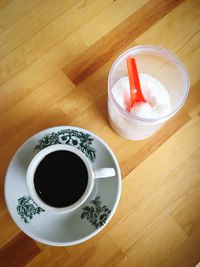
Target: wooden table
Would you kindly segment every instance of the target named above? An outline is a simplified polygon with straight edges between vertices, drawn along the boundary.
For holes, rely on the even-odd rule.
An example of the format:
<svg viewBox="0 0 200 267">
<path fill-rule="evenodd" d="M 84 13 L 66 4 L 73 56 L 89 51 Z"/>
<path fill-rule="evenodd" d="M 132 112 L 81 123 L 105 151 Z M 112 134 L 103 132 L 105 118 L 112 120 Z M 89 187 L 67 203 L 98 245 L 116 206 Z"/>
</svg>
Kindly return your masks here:
<svg viewBox="0 0 200 267">
<path fill-rule="evenodd" d="M 200 61 L 200 0 L 194 0 L 81 0 L 1 0 L 0 5 L 0 161 L 1 186 L 0 209 L 0 266 L 49 266 L 81 266 L 154 267 L 158 266 L 169 267 L 194 267 L 200 260 L 200 119 L 200 83 L 199 79 Z M 70 247 L 51 247 L 34 241 L 19 230 L 10 217 L 5 205 L 3 193 L 4 178 L 8 164 L 15 151 L 28 137 L 41 130 L 56 125 L 74 125 L 88 129 L 104 139 L 115 153 L 120 165 L 123 178 L 121 199 L 116 214 L 100 234 L 88 241 L 79 245 Z M 107 119 L 107 80 L 110 67 L 117 56 L 127 49 L 140 44 L 158 44 L 171 50 L 179 56 L 188 69 L 191 82 L 191 89 L 189 97 L 182 110 L 151 138 L 137 142 L 124 140 L 110 128 Z"/>
</svg>

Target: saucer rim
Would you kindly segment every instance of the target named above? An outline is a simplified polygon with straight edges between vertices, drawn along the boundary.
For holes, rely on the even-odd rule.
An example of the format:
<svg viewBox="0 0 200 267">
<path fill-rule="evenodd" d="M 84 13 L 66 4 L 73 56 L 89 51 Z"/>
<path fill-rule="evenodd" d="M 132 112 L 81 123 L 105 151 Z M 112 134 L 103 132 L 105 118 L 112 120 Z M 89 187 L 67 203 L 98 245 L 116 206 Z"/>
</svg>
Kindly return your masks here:
<svg viewBox="0 0 200 267">
<path fill-rule="evenodd" d="M 112 150 L 105 141 L 92 132 L 83 128 L 71 125 L 60 125 L 56 126 L 50 127 L 37 132 L 24 141 L 24 143 L 19 146 L 19 147 L 13 155 L 9 163 L 8 167 L 6 171 L 4 182 L 4 197 L 7 209 L 8 209 L 9 214 L 14 222 L 20 230 L 37 242 L 52 246 L 70 246 L 79 244 L 84 242 L 90 239 L 98 234 L 99 232 L 103 230 L 105 226 L 109 223 L 115 212 L 119 202 L 121 194 L 122 183 L 122 179 L 121 172 L 118 161 L 113 151 Z M 111 212 L 107 220 L 104 225 L 103 225 L 99 228 L 94 230 L 93 232 L 86 236 L 81 238 L 74 241 L 62 242 L 49 241 L 45 239 L 41 238 L 34 234 L 30 231 L 26 229 L 22 229 L 22 224 L 18 223 L 11 211 L 11 209 L 8 198 L 9 198 L 6 193 L 7 176 L 10 168 L 11 168 L 11 164 L 14 159 L 19 151 L 33 138 L 37 135 L 47 131 L 54 131 L 62 128 L 72 128 L 76 130 L 84 131 L 84 132 L 89 134 L 99 141 L 106 149 L 110 154 L 115 164 L 116 171 L 118 183 L 118 187 L 116 199 L 114 204 L 111 210 Z"/>
</svg>

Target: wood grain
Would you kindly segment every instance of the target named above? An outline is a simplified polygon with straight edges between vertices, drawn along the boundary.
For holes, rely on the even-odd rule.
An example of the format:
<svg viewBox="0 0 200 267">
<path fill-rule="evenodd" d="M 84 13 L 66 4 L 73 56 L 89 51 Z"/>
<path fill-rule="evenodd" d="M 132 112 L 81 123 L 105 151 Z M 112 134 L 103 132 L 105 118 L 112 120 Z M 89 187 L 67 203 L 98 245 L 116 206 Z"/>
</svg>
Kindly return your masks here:
<svg viewBox="0 0 200 267">
<path fill-rule="evenodd" d="M 35 34 L 43 29 L 47 25 L 56 18 L 61 15 L 69 9 L 78 2 L 73 0 L 64 2 L 59 0 L 57 1 L 49 1 L 40 6 L 36 9 L 28 16 L 24 16 L 19 22 L 15 23 L 5 31 L 1 35 L 0 43 L 1 57 L 3 57 L 7 55 L 21 44 L 32 37 Z M 18 6 L 16 10 L 20 9 Z M 48 14 L 48 16 L 45 15 Z M 35 1 L 30 1 L 33 2 Z"/>
<path fill-rule="evenodd" d="M 30 261 L 39 253 L 40 253 L 40 250 L 36 243 L 23 233 L 19 233 L 19 234 L 6 244 L 0 251 L 0 261 L 2 266 L 24 266 Z"/>
<path fill-rule="evenodd" d="M 200 0 L 137 0 L 68 0 L 36 0 L 32 1 L 18 0 L 2 0 L 0 4 L 0 164 L 0 267 L 10 266 L 49 267 L 53 266 L 100 267 L 112 266 L 125 267 L 194 267 L 200 260 L 200 163 L 200 89 L 200 78 L 199 74 L 200 64 Z M 43 129 L 59 125 L 73 125 L 85 128 L 100 136 L 111 148 L 118 159 L 122 173 L 122 196 L 116 212 L 109 224 L 96 236 L 84 243 L 69 247 L 53 247 L 42 244 L 33 240 L 20 231 L 9 216 L 5 203 L 3 191 L 5 174 L 10 160 L 17 149 L 27 138 Z M 156 133 L 146 140 L 134 142 L 126 140 L 116 134 L 109 125 L 107 117 L 107 79 L 110 68 L 117 56 L 130 47 L 143 44 L 155 44 L 168 48 L 178 55 L 188 69 L 191 87 L 188 99 L 183 108 Z"/>
<path fill-rule="evenodd" d="M 2 32 L 11 27 L 16 23 L 22 19 L 27 16 L 34 10 L 37 8 L 38 8 L 47 0 L 41 0 L 29 1 L 29 3 L 26 2 L 26 0 L 14 0 L 16 1 L 8 0 L 4 0 L 0 2 L 0 7 L 1 11 L 0 18 L 0 32 Z M 14 10 L 15 12 L 12 11 Z"/>
<path fill-rule="evenodd" d="M 134 41 L 137 37 L 143 33 L 158 21 L 179 4 L 183 1 L 182 0 L 172 1 L 152 0 L 143 6 L 124 21 L 100 40 L 93 45 L 86 51 L 81 59 L 77 60 L 70 65 L 65 67 L 64 71 L 76 85 L 82 81 L 92 73 L 97 70 L 100 66 L 107 62 L 109 58 L 119 53 L 119 51 L 127 46 L 129 42 Z M 118 37 L 120 36 L 120 42 Z"/>
</svg>

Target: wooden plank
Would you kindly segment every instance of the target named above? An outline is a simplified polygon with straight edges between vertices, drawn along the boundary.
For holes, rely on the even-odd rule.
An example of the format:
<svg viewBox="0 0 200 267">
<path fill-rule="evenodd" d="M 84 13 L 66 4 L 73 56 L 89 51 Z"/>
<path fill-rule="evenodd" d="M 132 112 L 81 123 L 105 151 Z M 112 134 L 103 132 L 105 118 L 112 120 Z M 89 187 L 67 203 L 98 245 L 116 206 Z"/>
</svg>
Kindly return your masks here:
<svg viewBox="0 0 200 267">
<path fill-rule="evenodd" d="M 119 267 L 127 266 L 138 267 L 163 266 L 162 264 L 168 256 L 169 258 L 172 250 L 184 242 L 183 241 L 187 239 L 187 237 L 183 231 L 170 216 L 165 218 L 165 220 L 161 222 L 157 228 L 152 229 L 151 234 L 144 239 L 139 242 L 133 247 L 131 252 L 129 256 L 116 265 Z"/>
<path fill-rule="evenodd" d="M 41 113 L 45 111 L 49 107 L 56 101 L 62 98 L 75 87 L 66 77 L 62 72 L 58 72 L 58 73 L 45 83 L 40 86 L 30 94 L 25 97 L 18 105 L 14 106 L 7 112 L 3 114 L 0 118 L 1 121 L 4 126 L 0 132 L 0 136 L 3 137 L 7 136 L 7 139 L 14 132 L 18 131 L 25 124 L 31 121 L 31 124 L 35 118 L 37 120 Z"/>
<path fill-rule="evenodd" d="M 32 12 L 29 16 L 24 17 L 18 22 L 8 29 L 1 34 L 0 35 L 0 57 L 3 57 L 7 55 L 21 44 L 29 39 L 47 25 L 65 12 L 78 2 L 80 0 L 70 0 L 66 1 L 62 0 L 57 0 L 56 2 L 53 0 L 51 0 L 46 2 L 38 8 Z M 15 14 L 14 10 L 10 11 Z M 9 14 L 7 11 L 6 15 L 8 16 Z M 35 2 L 34 0 L 29 2 Z M 18 6 L 17 9 L 21 9 Z M 1 13 L 0 16 L 1 18 Z"/>
<path fill-rule="evenodd" d="M 138 44 L 156 44 L 167 48 L 179 54 L 180 49 L 186 48 L 192 37 L 198 33 L 200 28 L 200 23 L 198 19 L 200 15 L 200 2 L 197 0 L 187 0 L 179 5 L 178 7 L 173 10 L 164 17 L 157 23 L 151 27 L 134 41 Z M 176 34 L 179 32 L 182 34 Z M 190 10 L 190 13 L 187 11 Z M 163 31 L 164 28 L 166 31 Z M 167 35 L 166 32 L 167 31 Z"/>
<path fill-rule="evenodd" d="M 199 80 L 199 59 L 198 59 L 200 52 L 200 32 L 198 32 L 198 33 L 191 37 L 190 41 L 189 41 L 187 46 L 185 46 L 177 52 L 177 53 L 186 65 L 187 68 L 189 73 L 191 85 L 192 85 L 198 82 Z M 192 50 L 192 54 L 191 52 Z"/>
<path fill-rule="evenodd" d="M 84 46 L 76 36 L 77 35 L 72 34 L 62 42 L 58 45 L 53 48 L 47 53 L 28 67 L 22 71 L 17 75 L 8 81 L 7 83 L 0 87 L 0 97 L 3 101 L 0 101 L 0 109 L 1 113 L 6 111 L 15 104 L 47 80 L 62 68 L 67 62 L 71 62 L 75 57 L 80 56 L 83 52 L 85 48 Z"/>
<path fill-rule="evenodd" d="M 0 2 L 0 33 L 5 30 L 9 27 L 16 23 L 21 19 L 22 19 L 26 16 L 27 16 L 37 8 L 41 6 L 42 6 L 43 3 L 47 1 L 48 0 L 40 0 L 28 1 L 28 2 L 25 0 L 4 0 Z"/>
<path fill-rule="evenodd" d="M 39 265 L 46 266 L 55 266 L 55 264 L 58 266 L 71 266 L 69 267 L 75 266 L 79 267 L 85 266 L 90 267 L 97 266 L 106 266 L 107 263 L 113 264 L 113 261 L 120 260 L 125 256 L 108 236 L 104 236 L 103 238 L 100 238 L 98 243 L 93 242 L 89 241 L 90 245 L 88 246 L 87 242 L 79 245 L 65 248 L 47 248 L 41 245 L 43 253 L 34 258 L 27 266 L 28 267 L 41 266 Z M 51 263 L 48 258 L 53 256 Z M 105 251 L 109 250 L 109 254 Z M 69 254 L 72 253 L 73 257 Z M 59 251 L 60 249 L 59 253 L 55 253 Z M 108 265 L 113 266 L 115 265 Z M 73 252 L 76 251 L 76 253 Z M 46 262 L 45 260 L 46 257 Z"/>
<path fill-rule="evenodd" d="M 151 235 L 152 230 L 160 226 L 163 220 L 182 202 L 192 195 L 198 189 L 199 172 L 196 166 L 198 164 L 200 157 L 200 152 L 194 154 L 190 159 L 186 160 L 169 175 L 163 178 L 162 185 L 154 182 L 154 194 L 149 194 L 147 189 L 142 187 L 142 181 L 140 181 L 140 193 L 135 193 L 138 189 L 136 182 L 135 183 L 135 188 L 131 187 L 130 181 L 127 186 L 133 190 L 134 198 L 132 196 L 132 203 L 129 204 L 129 214 L 127 211 L 128 207 L 120 206 L 126 210 L 126 216 L 121 217 L 124 210 L 118 212 L 118 218 L 114 217 L 117 221 L 116 225 L 111 229 L 109 233 L 117 245 L 125 252 L 129 255 L 131 253 L 132 249 L 141 239 L 143 242 L 147 235 Z M 126 195 L 126 202 L 129 202 L 130 193 Z M 192 178 L 188 177 L 190 171 Z M 143 197 L 140 195 L 144 190 Z M 132 229 L 131 231 L 127 231 L 127 229 Z M 147 212 L 151 209 L 151 213 Z M 149 182 L 150 186 L 152 182 Z M 127 191 L 126 187 L 124 191 Z M 130 209 L 131 204 L 132 208 Z"/>
<path fill-rule="evenodd" d="M 195 232 L 176 249 L 172 251 L 170 256 L 167 258 L 166 259 L 162 266 L 165 267 L 177 266 L 186 267 L 192 267 L 197 265 L 200 261 L 200 254 L 199 250 L 200 244 L 200 232 L 198 228 L 198 231 Z"/>
<path fill-rule="evenodd" d="M 83 41 L 86 46 L 89 47 L 92 45 L 105 35 L 109 33 L 115 27 L 126 19 L 142 6 L 148 2 L 148 0 L 136 1 L 129 1 L 117 0 L 119 1 L 114 1 L 107 7 L 101 12 L 82 26 L 76 31 L 76 33 Z M 103 21 L 104 23 L 101 22 Z"/>
<path fill-rule="evenodd" d="M 137 142 L 131 150 L 127 148 L 131 145 L 127 142 L 122 142 L 120 146 L 119 145 L 116 151 L 116 152 L 119 158 L 119 160 L 122 172 L 122 176 L 125 177 L 147 158 L 161 145 L 172 136 L 179 130 L 190 120 L 190 116 L 187 114 L 182 112 L 170 120 L 156 133 L 153 136 L 146 140 L 139 142 Z M 134 161 L 130 160 L 134 157 Z M 126 151 L 126 153 L 123 152 Z"/>
<path fill-rule="evenodd" d="M 199 89 L 200 83 L 199 81 L 197 82 L 190 88 L 189 97 L 185 104 L 183 108 L 184 111 L 188 113 L 192 117 L 196 115 L 195 109 L 196 109 L 200 101 L 200 93 Z"/>
<path fill-rule="evenodd" d="M 8 80 L 30 65 L 42 56 L 49 50 L 62 41 L 81 25 L 103 9 L 105 6 L 109 4 L 108 0 L 101 0 L 94 1 L 90 0 L 86 1 L 82 0 L 75 6 L 68 10 L 61 16 L 56 19 L 50 23 L 26 42 L 25 42 L 18 47 L 8 55 L 3 58 L 0 63 L 0 85 L 4 84 Z M 79 18 L 77 21 L 77 17 Z"/>
<path fill-rule="evenodd" d="M 121 260 L 124 256 L 124 255 L 112 240 L 109 236 L 106 235 L 106 236 L 99 240 L 100 241 L 96 244 L 95 244 L 89 248 L 80 256 L 76 259 L 71 261 L 70 263 L 66 265 L 64 261 L 59 262 L 59 266 L 63 267 L 65 266 L 74 267 L 72 266 L 80 267 L 84 266 L 86 267 L 90 267 L 97 266 L 95 267 L 105 266 L 106 262 L 110 262 L 110 261 L 114 256 L 114 255 L 119 259 Z M 109 251 L 109 253 L 106 252 Z"/>
<path fill-rule="evenodd" d="M 64 68 L 64 71 L 76 85 L 81 82 L 94 72 L 101 66 L 108 61 L 108 59 L 114 55 L 120 50 L 124 48 L 131 42 L 132 42 L 140 35 L 153 25 L 182 2 L 182 0 L 174 1 L 173 0 L 167 1 L 155 0 L 151 0 L 137 11 L 135 12 L 118 26 L 96 43 L 88 48 L 88 49 L 84 54 L 81 59 L 77 59 L 73 64 L 73 69 L 71 65 Z M 118 36 L 120 36 L 120 43 L 118 37 Z"/>
<path fill-rule="evenodd" d="M 33 240 L 23 233 L 20 233 L 15 237 L 2 248 L 0 250 L 0 261 L 2 266 L 18 267 L 23 266 L 30 261 L 39 253 L 40 253 L 40 249 L 39 248 Z"/>
<path fill-rule="evenodd" d="M 200 220 L 200 200 L 199 202 L 200 194 L 200 190 L 196 190 L 193 194 L 180 204 L 171 214 L 172 216 L 180 226 L 188 235 L 192 235 L 196 232 L 198 232 Z M 198 182 L 200 187 L 200 166 L 196 166 L 198 167 L 197 169 L 199 173 L 199 178 Z"/>
<path fill-rule="evenodd" d="M 1 219 L 0 222 L 0 230 L 1 228 L 0 235 L 0 248 L 1 248 L 7 243 L 12 240 L 15 236 L 19 234 L 20 230 L 13 222 L 13 221 L 9 215 L 5 207 L 4 209 L 0 214 Z"/>
<path fill-rule="evenodd" d="M 185 161 L 186 161 L 189 156 L 198 151 L 199 147 L 198 137 L 199 125 L 199 119 L 195 118 L 194 120 L 189 122 L 177 133 L 162 145 L 141 164 L 132 172 L 127 176 L 123 183 L 123 188 L 122 195 L 118 210 L 113 220 L 118 222 L 126 216 L 144 199 L 158 188 L 166 181 L 168 180 L 173 171 Z M 190 168 L 191 172 L 194 167 L 194 172 L 198 174 L 197 167 L 199 158 L 195 156 L 191 158 Z M 189 126 L 196 123 L 196 128 L 191 135 L 191 127 Z M 191 141 L 187 140 L 187 136 L 192 136 L 193 136 Z M 188 181 L 188 177 L 186 177 L 186 181 Z M 180 172 L 182 167 L 179 167 Z M 186 164 L 186 169 L 188 168 Z M 117 233 L 117 229 L 115 232 Z"/>
<path fill-rule="evenodd" d="M 25 265 L 28 267 L 39 267 L 37 266 L 47 267 L 60 266 L 59 263 L 61 259 L 66 264 L 68 263 L 70 259 L 70 255 L 67 252 L 65 247 L 55 247 L 51 246 L 43 245 L 41 243 L 37 243 L 40 248 L 41 252 L 36 256 L 29 262 Z"/>
</svg>

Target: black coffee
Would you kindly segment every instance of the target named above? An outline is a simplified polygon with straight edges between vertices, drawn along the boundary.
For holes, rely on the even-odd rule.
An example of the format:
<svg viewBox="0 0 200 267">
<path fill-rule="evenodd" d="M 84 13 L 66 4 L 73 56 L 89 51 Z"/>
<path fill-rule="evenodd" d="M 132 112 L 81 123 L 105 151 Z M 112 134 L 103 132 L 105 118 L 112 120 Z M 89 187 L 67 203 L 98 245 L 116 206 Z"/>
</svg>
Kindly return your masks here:
<svg viewBox="0 0 200 267">
<path fill-rule="evenodd" d="M 36 191 L 39 197 L 47 204 L 54 207 L 65 207 L 71 205 L 77 201 L 83 194 L 87 186 L 88 180 L 88 174 L 87 169 L 82 159 L 74 153 L 67 151 L 57 151 L 51 153 L 44 158 L 40 163 L 37 168 L 34 177 L 34 183 Z"/>
</svg>

